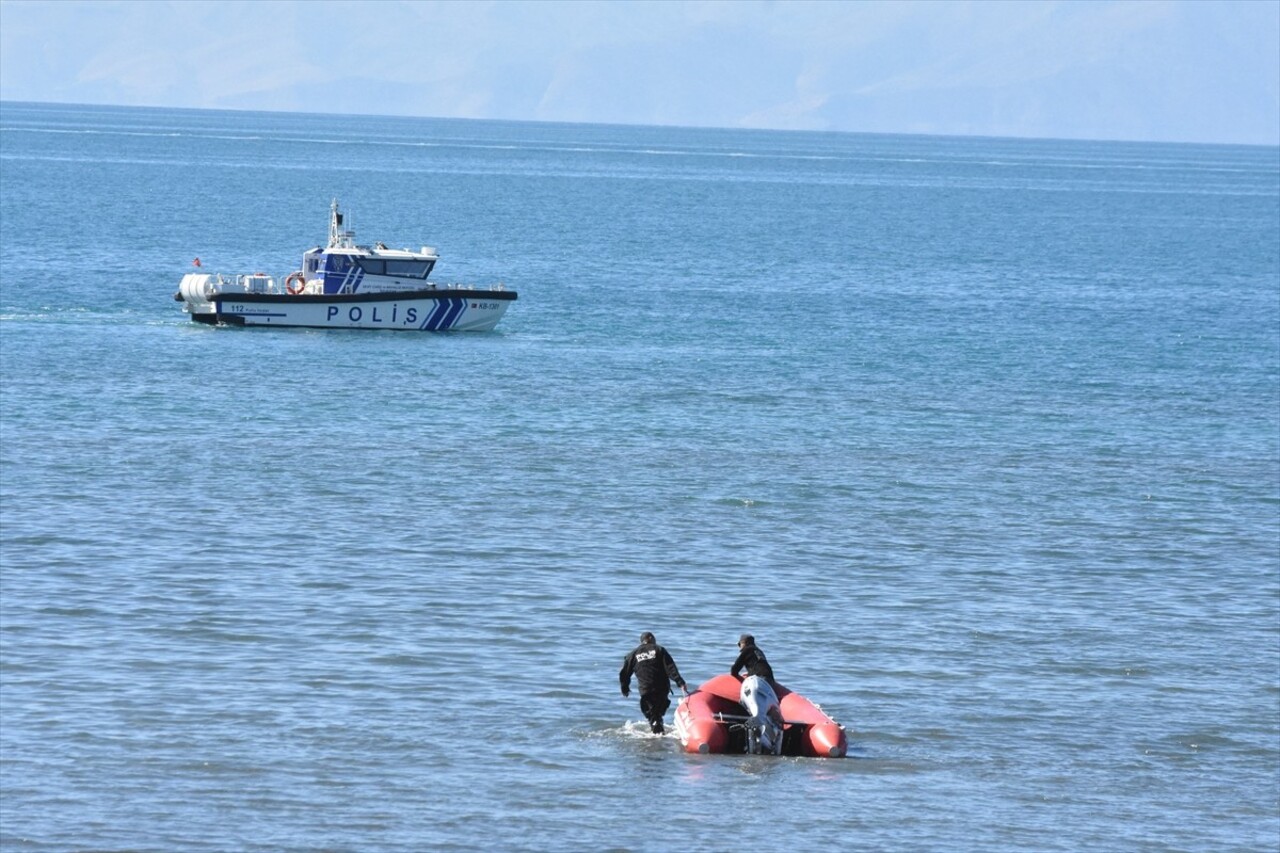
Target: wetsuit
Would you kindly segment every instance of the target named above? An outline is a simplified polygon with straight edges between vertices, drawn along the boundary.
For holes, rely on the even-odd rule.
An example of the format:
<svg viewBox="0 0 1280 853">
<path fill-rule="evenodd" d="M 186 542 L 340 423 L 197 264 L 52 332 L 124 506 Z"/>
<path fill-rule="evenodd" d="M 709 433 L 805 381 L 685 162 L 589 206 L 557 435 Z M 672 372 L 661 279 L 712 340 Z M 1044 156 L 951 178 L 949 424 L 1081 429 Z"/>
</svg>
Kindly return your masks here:
<svg viewBox="0 0 1280 853">
<path fill-rule="evenodd" d="M 745 669 L 745 674 L 749 676 L 754 675 L 762 677 L 777 689 L 774 683 L 773 672 L 763 652 L 753 644 L 747 646 L 742 650 L 732 666 L 730 671 L 733 676 L 737 677 L 740 671 Z"/>
<path fill-rule="evenodd" d="M 670 704 L 671 680 L 684 689 L 685 682 L 669 652 L 662 646 L 652 643 L 643 643 L 627 655 L 619 673 L 621 692 L 624 697 L 629 696 L 631 675 L 635 674 L 640 694 L 640 707 L 655 734 L 664 733 L 663 717 Z"/>
</svg>

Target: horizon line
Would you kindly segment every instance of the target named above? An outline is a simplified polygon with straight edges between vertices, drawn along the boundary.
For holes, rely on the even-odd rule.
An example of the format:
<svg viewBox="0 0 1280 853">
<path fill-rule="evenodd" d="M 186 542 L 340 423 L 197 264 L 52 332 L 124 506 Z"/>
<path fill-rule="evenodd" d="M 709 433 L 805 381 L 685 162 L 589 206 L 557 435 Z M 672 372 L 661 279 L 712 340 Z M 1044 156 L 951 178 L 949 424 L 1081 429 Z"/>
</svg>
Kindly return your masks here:
<svg viewBox="0 0 1280 853">
<path fill-rule="evenodd" d="M 1280 149 L 1280 141 L 1273 143 L 1183 141 L 1132 138 L 1054 137 L 953 133 L 934 133 L 844 130 L 828 129 L 797 129 L 711 125 L 653 124 L 625 122 L 592 122 L 537 119 L 416 115 L 391 113 L 321 112 L 310 110 L 271 110 L 230 107 L 203 107 L 139 104 L 100 103 L 69 101 L 37 101 L 0 98 L 0 106 L 11 104 L 57 107 L 104 108 L 126 110 L 137 110 L 235 113 L 259 115 L 283 115 L 397 119 L 412 121 L 445 121 L 522 124 L 575 127 L 649 128 L 679 130 L 714 130 L 732 132 L 753 132 L 777 134 L 825 134 L 830 135 L 980 140 L 1009 140 L 1033 142 L 1105 143 L 1139 145 L 1153 145 Z"/>
</svg>

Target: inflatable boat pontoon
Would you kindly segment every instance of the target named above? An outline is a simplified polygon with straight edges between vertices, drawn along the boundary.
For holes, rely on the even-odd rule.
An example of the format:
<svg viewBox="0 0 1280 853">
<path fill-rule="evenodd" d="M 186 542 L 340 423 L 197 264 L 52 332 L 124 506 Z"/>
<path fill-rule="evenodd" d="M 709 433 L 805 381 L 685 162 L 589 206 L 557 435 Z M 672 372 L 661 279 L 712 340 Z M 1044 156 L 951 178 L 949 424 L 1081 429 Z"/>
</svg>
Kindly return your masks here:
<svg viewBox="0 0 1280 853">
<path fill-rule="evenodd" d="M 675 714 L 675 725 L 685 751 L 692 753 L 759 753 L 816 757 L 844 757 L 847 752 L 847 738 L 844 728 L 806 698 L 778 684 L 776 691 L 765 681 L 754 676 L 742 679 L 726 673 L 707 681 L 680 702 Z"/>
</svg>

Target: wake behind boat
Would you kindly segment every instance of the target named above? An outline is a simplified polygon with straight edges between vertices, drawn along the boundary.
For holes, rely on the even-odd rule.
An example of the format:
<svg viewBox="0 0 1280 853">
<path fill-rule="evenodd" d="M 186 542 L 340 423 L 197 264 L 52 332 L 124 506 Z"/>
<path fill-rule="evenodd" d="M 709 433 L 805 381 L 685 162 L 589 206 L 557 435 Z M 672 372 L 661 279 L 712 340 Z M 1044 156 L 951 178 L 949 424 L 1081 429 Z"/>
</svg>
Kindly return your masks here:
<svg viewBox="0 0 1280 853">
<path fill-rule="evenodd" d="M 331 206 L 328 246 L 309 249 L 303 255 L 302 268 L 279 279 L 259 272 L 225 277 L 220 274 L 189 273 L 183 277 L 175 297 L 194 321 L 211 324 L 348 329 L 386 329 L 432 331 L 491 331 L 518 295 L 500 285 L 488 288 L 436 283 L 427 279 L 440 257 L 432 247 L 391 249 L 379 241 L 371 247 L 355 244 L 353 231 L 344 229 L 336 198 Z"/>
</svg>

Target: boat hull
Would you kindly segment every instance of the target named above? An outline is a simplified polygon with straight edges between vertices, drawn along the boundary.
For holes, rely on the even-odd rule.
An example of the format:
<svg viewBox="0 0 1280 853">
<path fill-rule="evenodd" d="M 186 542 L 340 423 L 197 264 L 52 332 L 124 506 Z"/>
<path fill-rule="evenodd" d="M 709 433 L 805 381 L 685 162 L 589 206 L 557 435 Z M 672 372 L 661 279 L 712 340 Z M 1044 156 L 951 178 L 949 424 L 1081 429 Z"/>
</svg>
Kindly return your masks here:
<svg viewBox="0 0 1280 853">
<path fill-rule="evenodd" d="M 369 294 L 319 294 L 221 293 L 210 297 L 208 310 L 190 312 L 194 321 L 212 324 L 337 329 L 377 329 L 419 331 L 489 331 L 495 327 L 516 295 L 514 291 L 445 289 L 438 291 L 411 291 Z"/>
<path fill-rule="evenodd" d="M 740 753 L 745 751 L 745 734 L 735 726 L 734 719 L 743 717 L 747 712 L 739 702 L 741 679 L 726 673 L 712 678 L 679 703 L 675 715 L 675 725 L 685 751 L 691 753 Z M 847 753 L 847 736 L 844 729 L 810 700 L 780 685 L 776 685 L 780 710 L 785 721 L 782 750 L 783 755 L 817 757 L 844 757 Z"/>
</svg>

